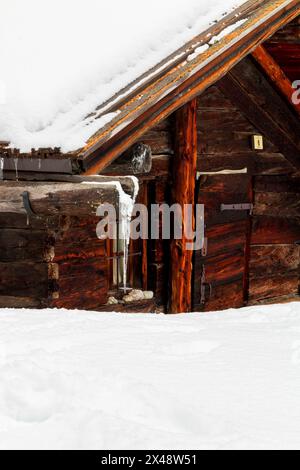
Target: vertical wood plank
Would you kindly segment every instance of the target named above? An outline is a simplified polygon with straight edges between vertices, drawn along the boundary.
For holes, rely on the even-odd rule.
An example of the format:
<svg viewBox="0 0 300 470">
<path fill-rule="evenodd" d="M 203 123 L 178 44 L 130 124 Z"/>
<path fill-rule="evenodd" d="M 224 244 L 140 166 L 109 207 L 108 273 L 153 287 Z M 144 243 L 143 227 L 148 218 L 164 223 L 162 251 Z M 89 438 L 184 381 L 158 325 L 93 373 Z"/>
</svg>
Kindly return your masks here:
<svg viewBox="0 0 300 470">
<path fill-rule="evenodd" d="M 195 193 L 197 158 L 197 99 L 193 100 L 176 112 L 175 154 L 172 171 L 173 175 L 171 193 L 171 204 L 179 204 L 183 211 L 186 204 L 195 205 Z M 187 249 L 187 244 L 192 242 L 186 239 L 184 232 L 183 236 L 181 240 L 171 240 L 170 249 L 170 296 L 168 312 L 171 314 L 190 312 L 192 308 L 192 265 L 193 251 Z M 183 223 L 183 233 L 185 228 L 186 220 Z"/>
<path fill-rule="evenodd" d="M 244 287 L 244 297 L 245 305 L 248 303 L 249 299 L 250 276 L 250 270 L 251 248 L 251 242 L 252 226 L 253 220 L 251 213 L 247 221 L 246 237 L 245 254 L 245 269 L 243 285 Z M 252 177 L 251 179 L 249 191 L 249 201 L 254 204 L 254 180 Z"/>
</svg>

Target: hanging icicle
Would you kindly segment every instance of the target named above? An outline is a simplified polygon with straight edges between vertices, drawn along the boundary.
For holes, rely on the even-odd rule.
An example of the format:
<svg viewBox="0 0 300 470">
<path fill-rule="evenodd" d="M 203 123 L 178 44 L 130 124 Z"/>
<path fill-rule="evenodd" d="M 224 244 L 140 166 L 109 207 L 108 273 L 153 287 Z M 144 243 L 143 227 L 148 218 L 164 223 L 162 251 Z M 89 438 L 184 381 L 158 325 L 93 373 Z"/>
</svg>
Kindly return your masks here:
<svg viewBox="0 0 300 470">
<path fill-rule="evenodd" d="M 119 223 L 120 225 L 119 236 L 123 246 L 123 288 L 126 295 L 127 289 L 127 275 L 128 261 L 130 238 L 130 231 L 131 227 L 130 225 L 133 212 L 134 206 L 139 190 L 139 183 L 137 177 L 131 177 L 134 185 L 134 193 L 132 197 L 124 192 L 119 182 L 119 187 Z"/>
<path fill-rule="evenodd" d="M 0 159 L 0 180 L 3 180 L 4 178 L 3 169 L 4 171 L 4 159 L 2 156 Z"/>
<path fill-rule="evenodd" d="M 139 183 L 137 177 L 131 176 L 126 178 L 131 178 L 133 185 L 133 195 L 131 196 L 124 191 L 120 182 L 116 181 L 101 183 L 97 183 L 103 186 L 114 186 L 119 194 L 119 222 L 117 225 L 119 229 L 117 230 L 118 234 L 117 239 L 117 251 L 119 252 L 120 247 L 123 251 L 122 264 L 123 269 L 122 270 L 123 289 L 125 293 L 128 291 L 127 286 L 127 274 L 128 258 L 131 230 L 131 220 L 135 203 L 139 190 Z M 118 246 L 121 244 L 121 247 Z M 116 275 L 119 276 L 119 273 Z"/>
<path fill-rule="evenodd" d="M 18 158 L 14 158 L 15 171 L 16 177 L 16 181 L 20 180 L 19 179 L 18 170 Z"/>
</svg>

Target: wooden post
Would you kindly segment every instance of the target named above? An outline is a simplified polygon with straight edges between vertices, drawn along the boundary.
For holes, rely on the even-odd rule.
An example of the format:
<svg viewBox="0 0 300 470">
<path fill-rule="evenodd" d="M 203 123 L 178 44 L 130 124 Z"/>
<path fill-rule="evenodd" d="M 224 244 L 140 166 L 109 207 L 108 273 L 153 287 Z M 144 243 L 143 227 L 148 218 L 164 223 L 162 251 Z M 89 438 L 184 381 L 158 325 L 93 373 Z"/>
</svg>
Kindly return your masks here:
<svg viewBox="0 0 300 470">
<path fill-rule="evenodd" d="M 194 99 L 176 112 L 175 155 L 173 165 L 173 179 L 171 191 L 171 204 L 180 204 L 183 212 L 185 205 L 195 205 L 195 191 L 197 164 L 197 100 Z M 170 295 L 168 312 L 172 314 L 190 312 L 192 307 L 192 265 L 193 251 L 186 249 L 187 243 L 191 244 L 191 240 L 187 240 L 184 233 L 183 234 L 182 240 L 171 240 L 170 267 Z M 183 233 L 185 227 L 185 220 L 183 225 Z"/>
</svg>

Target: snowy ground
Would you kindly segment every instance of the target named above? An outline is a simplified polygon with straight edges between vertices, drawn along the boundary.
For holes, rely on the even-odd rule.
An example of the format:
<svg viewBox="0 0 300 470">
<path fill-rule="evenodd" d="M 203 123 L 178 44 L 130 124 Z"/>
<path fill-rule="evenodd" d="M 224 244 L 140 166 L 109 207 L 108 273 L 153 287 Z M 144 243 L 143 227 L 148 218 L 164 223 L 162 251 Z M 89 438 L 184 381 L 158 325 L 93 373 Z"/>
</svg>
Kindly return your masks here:
<svg viewBox="0 0 300 470">
<path fill-rule="evenodd" d="M 144 315 L 93 314 L 85 312 L 0 310 L 0 449 L 22 448 L 29 449 L 98 449 L 179 448 L 190 449 L 300 448 L 300 304 L 248 309 L 223 313 L 168 317 Z"/>
</svg>

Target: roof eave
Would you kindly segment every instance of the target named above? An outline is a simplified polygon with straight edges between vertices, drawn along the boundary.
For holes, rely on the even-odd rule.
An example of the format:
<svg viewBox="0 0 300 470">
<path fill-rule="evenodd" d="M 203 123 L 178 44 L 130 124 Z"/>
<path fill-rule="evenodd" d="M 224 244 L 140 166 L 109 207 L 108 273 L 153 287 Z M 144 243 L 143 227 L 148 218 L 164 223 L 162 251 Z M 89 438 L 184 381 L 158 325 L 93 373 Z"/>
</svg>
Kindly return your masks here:
<svg viewBox="0 0 300 470">
<path fill-rule="evenodd" d="M 185 59 L 152 82 L 146 86 L 118 108 L 118 117 L 91 138 L 83 149 L 79 152 L 86 174 L 94 174 L 98 173 L 141 137 L 145 131 L 158 123 L 187 102 L 202 92 L 225 75 L 235 65 L 259 45 L 275 33 L 278 29 L 291 21 L 300 14 L 300 0 L 273 0 L 265 2 L 255 2 L 260 4 L 247 20 L 241 25 L 203 53 L 189 62 Z"/>
</svg>

